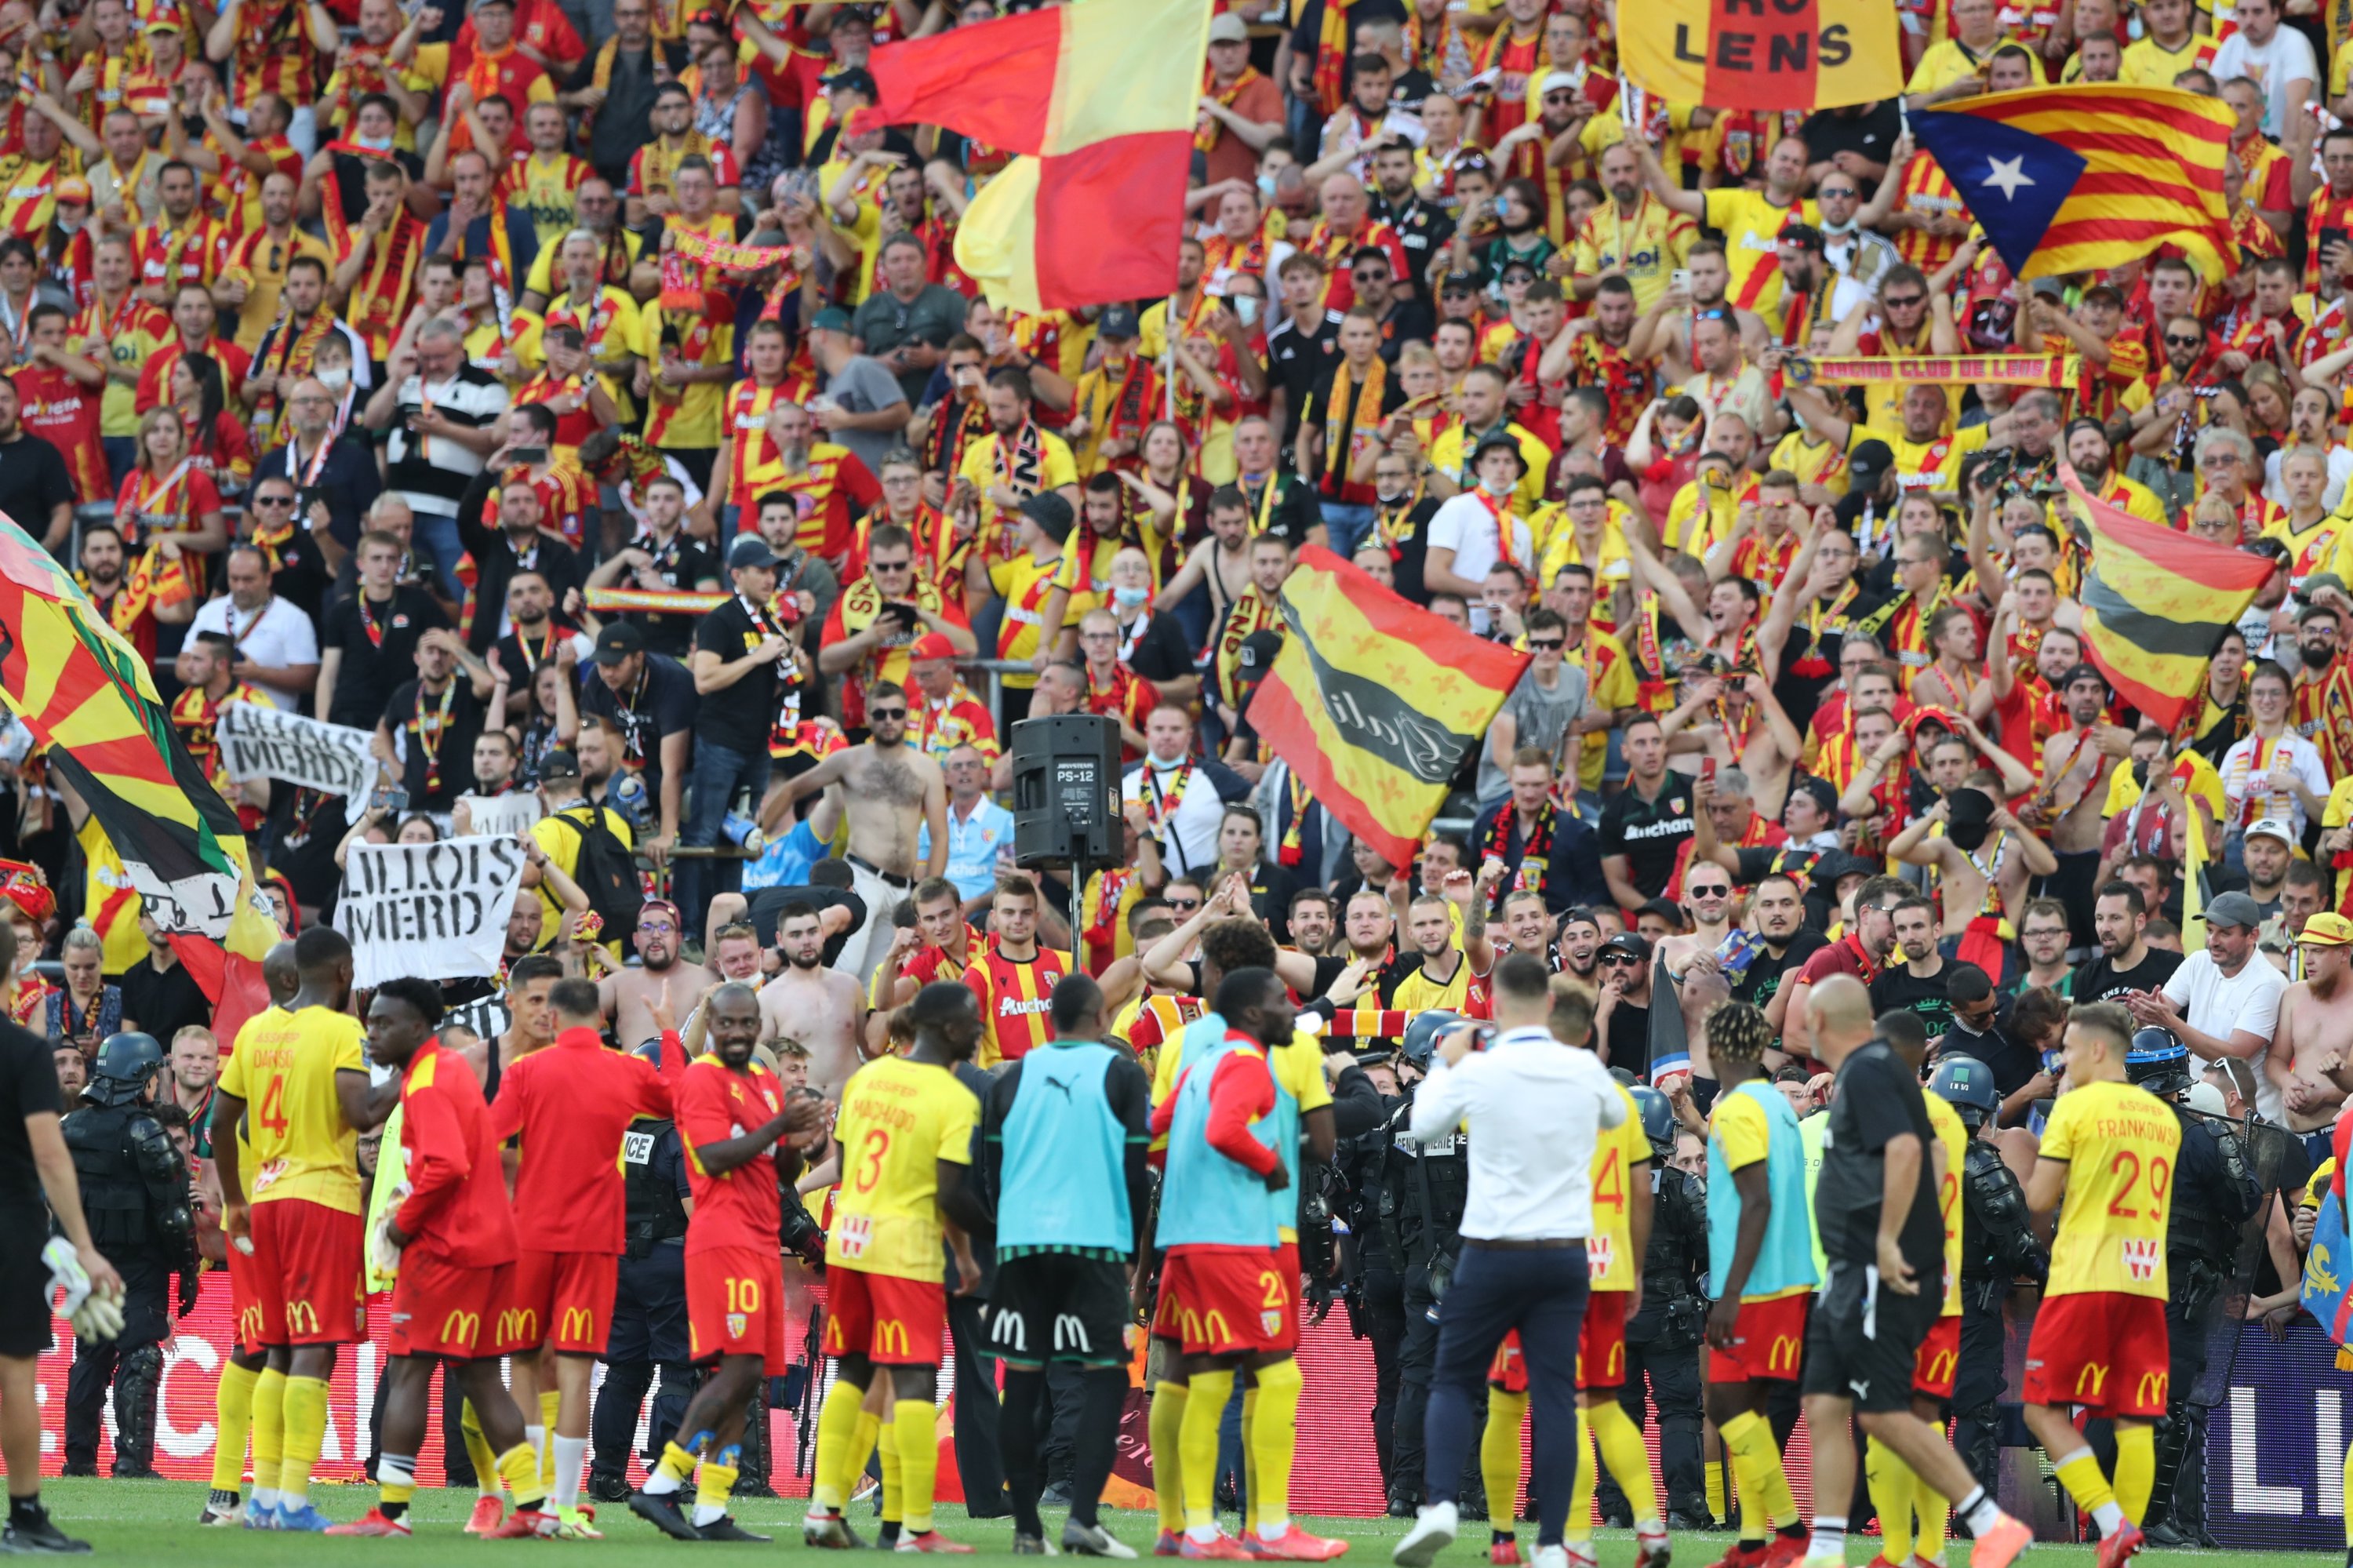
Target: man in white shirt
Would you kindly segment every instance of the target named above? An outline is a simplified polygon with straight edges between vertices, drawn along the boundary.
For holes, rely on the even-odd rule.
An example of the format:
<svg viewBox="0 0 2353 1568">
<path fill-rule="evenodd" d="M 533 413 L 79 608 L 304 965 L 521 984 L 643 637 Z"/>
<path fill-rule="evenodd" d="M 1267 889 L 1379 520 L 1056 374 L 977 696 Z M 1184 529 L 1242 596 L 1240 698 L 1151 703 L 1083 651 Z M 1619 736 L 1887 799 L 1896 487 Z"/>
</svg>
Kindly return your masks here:
<svg viewBox="0 0 2353 1568">
<path fill-rule="evenodd" d="M 2318 73 L 2312 47 L 2299 29 L 2283 25 L 2283 0 L 2240 0 L 2235 9 L 2237 32 L 2220 46 L 2210 69 L 2217 82 L 2248 76 L 2263 89 L 2265 99 L 2263 132 L 2276 139 L 2284 136 L 2295 117 L 2316 92 Z"/>
<path fill-rule="evenodd" d="M 1147 715 L 1145 733 L 1148 755 L 1123 776 L 1123 808 L 1140 804 L 1162 861 L 1172 874 L 1185 875 L 1213 873 L 1219 860 L 1218 841 L 1227 802 L 1247 800 L 1251 787 L 1240 775 L 1219 763 L 1197 758 L 1193 748 L 1194 726 L 1188 711 L 1179 705 L 1163 703 Z"/>
<path fill-rule="evenodd" d="M 2217 895 L 2206 907 L 2207 938 L 2204 950 L 2191 955 L 2157 993 L 2132 993 L 2124 999 L 2137 1024 L 2169 1029 L 2204 1063 L 2234 1057 L 2253 1064 L 2267 1059 L 2282 999 L 2289 986 L 2285 976 L 2255 950 L 2262 915 L 2254 900 L 2242 892 Z M 2263 1118 L 2284 1127 L 2284 1085 L 2267 1066 L 2256 1073 L 2256 1107 Z"/>
<path fill-rule="evenodd" d="M 1599 1130 L 1623 1124 L 1626 1104 L 1597 1056 L 1559 1044 L 1546 1026 L 1552 1001 L 1545 960 L 1515 952 L 1497 962 L 1493 983 L 1493 1014 L 1500 1031 L 1482 1052 L 1472 1054 L 1475 1025 L 1457 1027 L 1440 1045 L 1413 1104 L 1409 1137 L 1423 1143 L 1469 1129 L 1469 1187 L 1461 1228 L 1464 1251 L 1444 1298 L 1425 1428 L 1427 1505 L 1392 1555 L 1405 1568 L 1424 1568 L 1457 1532 L 1459 1480 L 1473 1438 L 1473 1410 L 1496 1347 L 1516 1329 L 1528 1371 L 1536 1436 L 1532 1485 L 1542 1510 L 1535 1568 L 1568 1568 L 1563 1533 L 1576 1465 L 1576 1356 L 1588 1288 L 1584 1242 L 1592 1230 L 1590 1170 Z"/>
<path fill-rule="evenodd" d="M 2287 822 L 2295 842 L 2301 842 L 2308 819 L 2324 813 L 2331 785 L 2325 764 L 2315 744 L 2296 732 L 2290 722 L 2292 693 L 2289 678 L 2274 666 L 2259 667 L 2246 683 L 2251 731 L 2225 753 L 2219 770 L 2227 807 L 2226 840 L 2238 838 L 2244 824 L 2265 818 Z"/>
<path fill-rule="evenodd" d="M 228 550 L 225 570 L 230 592 L 198 608 L 192 620 L 189 633 L 215 632 L 229 641 L 235 674 L 264 693 L 279 709 L 292 711 L 317 683 L 321 660 L 314 629 L 310 618 L 290 602 L 272 595 L 270 565 L 259 548 L 240 544 Z"/>
<path fill-rule="evenodd" d="M 1534 561 L 1533 540 L 1526 524 L 1513 512 L 1514 494 L 1527 466 L 1515 439 L 1500 429 L 1479 440 L 1471 464 L 1478 487 L 1457 494 L 1442 503 L 1430 520 L 1424 567 L 1424 584 L 1429 592 L 1458 594 L 1470 607 L 1471 630 L 1483 636 L 1488 632 L 1489 612 L 1482 601 L 1486 574 L 1499 560 L 1507 557 L 1530 577 Z"/>
</svg>

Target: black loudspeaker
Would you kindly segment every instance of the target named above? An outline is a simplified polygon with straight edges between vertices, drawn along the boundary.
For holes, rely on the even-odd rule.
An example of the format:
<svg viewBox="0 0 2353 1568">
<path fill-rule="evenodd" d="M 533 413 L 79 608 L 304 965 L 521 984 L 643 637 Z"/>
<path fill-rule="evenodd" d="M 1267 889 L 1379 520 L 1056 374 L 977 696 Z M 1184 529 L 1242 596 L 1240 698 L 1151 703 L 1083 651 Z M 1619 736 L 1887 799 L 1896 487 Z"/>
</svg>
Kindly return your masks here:
<svg viewBox="0 0 2353 1568">
<path fill-rule="evenodd" d="M 1122 745 L 1116 721 L 1107 716 L 1074 713 L 1029 718 L 1011 726 L 1016 864 L 1025 868 L 1071 865 L 1088 869 L 1117 863 L 1123 847 L 1120 805 Z"/>
</svg>

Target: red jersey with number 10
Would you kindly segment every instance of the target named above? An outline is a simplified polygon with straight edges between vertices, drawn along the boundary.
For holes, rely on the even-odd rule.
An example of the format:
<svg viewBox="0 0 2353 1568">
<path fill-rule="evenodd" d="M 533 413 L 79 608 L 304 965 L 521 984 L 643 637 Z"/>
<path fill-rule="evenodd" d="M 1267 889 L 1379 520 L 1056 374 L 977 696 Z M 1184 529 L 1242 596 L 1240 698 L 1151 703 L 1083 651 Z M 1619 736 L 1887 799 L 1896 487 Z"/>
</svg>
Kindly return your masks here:
<svg viewBox="0 0 2353 1568">
<path fill-rule="evenodd" d="M 684 1245 L 688 1255 L 732 1248 L 752 1248 L 775 1254 L 781 1214 L 773 1150 L 764 1150 L 746 1162 L 723 1172 L 707 1171 L 697 1150 L 730 1139 L 771 1122 L 782 1108 L 783 1090 L 776 1078 L 754 1060 L 740 1072 L 729 1068 L 713 1054 L 691 1063 L 673 1091 L 675 1126 L 688 1157 L 690 1190 L 694 1203 Z"/>
</svg>

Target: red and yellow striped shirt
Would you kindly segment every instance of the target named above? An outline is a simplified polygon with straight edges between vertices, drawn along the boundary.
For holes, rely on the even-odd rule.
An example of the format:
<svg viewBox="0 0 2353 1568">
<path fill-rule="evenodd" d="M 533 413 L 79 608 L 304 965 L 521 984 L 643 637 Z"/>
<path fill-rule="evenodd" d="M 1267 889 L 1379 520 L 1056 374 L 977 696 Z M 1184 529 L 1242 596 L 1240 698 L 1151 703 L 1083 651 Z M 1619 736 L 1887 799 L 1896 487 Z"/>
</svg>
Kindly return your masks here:
<svg viewBox="0 0 2353 1568">
<path fill-rule="evenodd" d="M 1047 1039 L 1051 992 L 1071 968 L 1068 953 L 1039 947 L 1032 960 L 1018 961 L 1003 956 L 999 938 L 992 936 L 962 977 L 977 999 L 985 1027 L 976 1064 L 992 1069 L 1001 1062 L 1018 1060 Z"/>
</svg>

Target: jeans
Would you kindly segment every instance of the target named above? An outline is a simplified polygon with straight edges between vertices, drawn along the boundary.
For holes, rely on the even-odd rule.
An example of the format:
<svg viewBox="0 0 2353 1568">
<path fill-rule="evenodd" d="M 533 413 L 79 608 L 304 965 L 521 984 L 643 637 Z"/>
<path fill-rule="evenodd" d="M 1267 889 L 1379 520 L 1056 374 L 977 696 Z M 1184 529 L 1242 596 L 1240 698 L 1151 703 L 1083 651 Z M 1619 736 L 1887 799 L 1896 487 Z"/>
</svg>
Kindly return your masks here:
<svg viewBox="0 0 2353 1568">
<path fill-rule="evenodd" d="M 1588 1271 L 1583 1245 L 1515 1250 L 1466 1245 L 1440 1307 L 1437 1351 L 1425 1429 L 1425 1487 L 1430 1502 L 1453 1499 L 1457 1478 L 1472 1451 L 1476 1411 L 1494 1351 L 1510 1330 L 1519 1330 L 1535 1422 L 1530 1489 L 1539 1499 L 1539 1546 L 1561 1543 L 1581 1445 L 1574 1440 L 1577 1414 L 1576 1360 L 1588 1291 Z"/>
<path fill-rule="evenodd" d="M 443 592 L 454 599 L 461 595 L 455 571 L 465 555 L 455 514 L 438 514 L 417 510 L 413 512 L 413 543 L 421 547 L 433 558 L 434 569 Z"/>
<path fill-rule="evenodd" d="M 1375 519 L 1375 508 L 1369 505 L 1349 504 L 1326 501 L 1320 505 L 1321 516 L 1326 529 L 1329 548 L 1344 559 L 1349 558 L 1371 529 Z"/>
<path fill-rule="evenodd" d="M 724 747 L 697 737 L 688 818 L 681 833 L 683 847 L 708 847 L 721 842 L 723 823 L 739 793 L 747 790 L 755 807 L 765 790 L 772 761 L 765 747 L 748 753 Z M 742 861 L 689 856 L 678 862 L 674 895 L 681 910 L 703 911 L 715 893 L 738 891 L 743 873 Z"/>
</svg>

